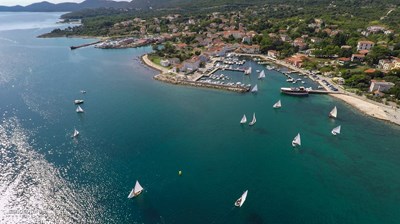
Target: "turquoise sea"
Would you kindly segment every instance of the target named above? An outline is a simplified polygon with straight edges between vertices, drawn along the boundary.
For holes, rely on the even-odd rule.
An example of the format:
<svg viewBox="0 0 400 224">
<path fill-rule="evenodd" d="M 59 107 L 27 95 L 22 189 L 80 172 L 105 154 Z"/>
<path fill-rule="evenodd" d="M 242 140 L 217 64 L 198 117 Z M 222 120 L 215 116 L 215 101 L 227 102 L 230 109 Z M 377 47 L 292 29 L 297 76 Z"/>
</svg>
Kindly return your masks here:
<svg viewBox="0 0 400 224">
<path fill-rule="evenodd" d="M 121 50 L 101 50 L 90 47 L 71 51 L 68 46 L 94 41 L 89 39 L 38 39 L 37 36 L 60 25 L 54 24 L 62 13 L 0 13 L 0 112 L 2 119 L 0 126 L 0 223 L 200 223 L 275 223 L 290 224 L 335 223 L 400 223 L 400 127 L 369 118 L 342 102 L 326 96 L 317 95 L 301 98 L 280 95 L 279 88 L 287 85 L 285 76 L 277 72 L 267 72 L 266 80 L 258 81 L 254 72 L 250 82 L 259 84 L 259 94 L 241 94 L 216 90 L 177 86 L 157 82 L 151 78 L 157 72 L 142 65 L 138 56 L 151 51 L 150 47 Z M 133 199 L 126 198 L 137 179 L 146 190 L 138 197 Z M 254 111 L 258 122 L 252 127 L 238 123 L 245 112 L 249 119 Z M 234 202 L 245 190 L 249 190 L 247 199 L 242 208 L 233 207 Z M 84 99 L 84 114 L 76 114 L 73 99 Z M 299 131 L 302 137 L 302 146 L 295 150 L 290 142 Z M 338 106 L 338 119 L 334 120 L 326 117 L 333 106 Z M 342 135 L 332 137 L 330 130 L 338 125 L 342 125 Z M 279 98 L 284 106 L 277 111 L 271 107 Z M 70 138 L 75 127 L 82 133 L 77 140 Z M 262 67 L 254 63 L 253 71 Z M 83 95 L 79 91 L 83 89 L 88 93 Z"/>
</svg>

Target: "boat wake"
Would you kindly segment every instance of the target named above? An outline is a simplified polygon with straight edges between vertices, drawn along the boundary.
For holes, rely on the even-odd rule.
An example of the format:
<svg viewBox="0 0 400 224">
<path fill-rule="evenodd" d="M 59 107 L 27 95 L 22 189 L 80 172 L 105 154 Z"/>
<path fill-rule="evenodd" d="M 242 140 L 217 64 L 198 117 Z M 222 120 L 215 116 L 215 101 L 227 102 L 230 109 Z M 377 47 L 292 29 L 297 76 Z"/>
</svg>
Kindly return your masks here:
<svg viewBox="0 0 400 224">
<path fill-rule="evenodd" d="M 94 207 L 94 198 L 82 190 L 77 191 L 74 189 L 81 189 L 64 179 L 58 169 L 35 150 L 30 142 L 30 133 L 21 127 L 16 117 L 3 120 L 0 124 L 0 223 L 95 223 L 100 216 Z"/>
</svg>

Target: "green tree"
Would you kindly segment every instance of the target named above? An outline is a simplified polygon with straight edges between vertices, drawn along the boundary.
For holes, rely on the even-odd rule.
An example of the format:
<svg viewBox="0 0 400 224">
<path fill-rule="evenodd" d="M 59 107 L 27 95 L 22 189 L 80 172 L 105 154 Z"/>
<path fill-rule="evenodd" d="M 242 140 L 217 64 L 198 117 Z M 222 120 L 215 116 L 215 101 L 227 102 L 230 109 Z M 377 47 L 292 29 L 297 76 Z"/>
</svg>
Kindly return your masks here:
<svg viewBox="0 0 400 224">
<path fill-rule="evenodd" d="M 365 61 L 370 65 L 378 64 L 379 60 L 388 58 L 392 55 L 389 53 L 391 53 L 389 49 L 383 46 L 374 46 L 369 53 L 365 58 Z"/>
</svg>

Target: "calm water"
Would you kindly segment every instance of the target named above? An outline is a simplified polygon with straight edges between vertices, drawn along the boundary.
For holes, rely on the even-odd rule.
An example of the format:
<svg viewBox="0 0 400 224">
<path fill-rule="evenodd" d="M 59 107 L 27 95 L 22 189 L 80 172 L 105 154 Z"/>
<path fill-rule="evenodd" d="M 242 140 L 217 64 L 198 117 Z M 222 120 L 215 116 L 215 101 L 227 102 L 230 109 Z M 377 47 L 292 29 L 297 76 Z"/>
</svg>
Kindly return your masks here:
<svg viewBox="0 0 400 224">
<path fill-rule="evenodd" d="M 2 117 L 0 129 L 0 223 L 7 223 L 273 223 L 400 223 L 400 128 L 368 118 L 341 102 L 326 96 L 314 96 L 299 98 L 281 95 L 278 88 L 288 85 L 284 76 L 276 72 L 267 72 L 267 78 L 260 82 L 253 75 L 251 82 L 259 84 L 259 93 L 255 95 L 176 86 L 160 83 L 151 79 L 156 72 L 143 66 L 137 58 L 152 49 L 104 50 L 89 48 L 70 51 L 68 46 L 93 41 L 81 39 L 37 39 L 36 36 L 52 29 L 60 14 L 2 13 L 0 21 L 0 110 Z M 146 190 L 136 199 L 126 199 L 137 178 Z M 238 125 L 244 112 L 249 118 L 254 111 L 258 122 L 252 127 Z M 234 208 L 233 203 L 247 188 L 250 192 L 242 208 Z M 83 107 L 86 112 L 80 116 L 75 112 L 74 99 L 85 99 Z M 297 151 L 292 148 L 291 141 L 299 131 L 302 136 L 302 146 Z M 338 120 L 330 119 L 326 116 L 335 104 L 338 108 Z M 331 129 L 342 124 L 342 135 L 334 137 L 330 133 Z M 70 137 L 75 126 L 82 135 L 75 141 Z M 284 107 L 273 111 L 272 106 L 280 98 Z M 178 170 L 183 170 L 183 176 L 178 176 Z M 79 93 L 84 88 L 88 94 Z"/>
</svg>

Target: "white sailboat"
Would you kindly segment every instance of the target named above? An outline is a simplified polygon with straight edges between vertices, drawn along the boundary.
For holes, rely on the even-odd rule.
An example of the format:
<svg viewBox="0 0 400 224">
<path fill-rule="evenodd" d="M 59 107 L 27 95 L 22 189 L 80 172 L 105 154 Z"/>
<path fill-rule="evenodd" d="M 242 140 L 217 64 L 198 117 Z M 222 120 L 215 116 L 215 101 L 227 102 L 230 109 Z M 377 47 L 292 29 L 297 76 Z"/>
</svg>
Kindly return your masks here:
<svg viewBox="0 0 400 224">
<path fill-rule="evenodd" d="M 337 110 L 336 105 L 329 114 L 329 117 L 336 118 L 337 118 Z"/>
<path fill-rule="evenodd" d="M 281 108 L 282 104 L 281 106 L 281 100 L 280 100 L 274 104 L 273 107 L 274 108 Z"/>
<path fill-rule="evenodd" d="M 139 183 L 137 180 L 136 183 L 134 187 L 131 191 L 129 195 L 128 194 L 128 198 L 132 198 L 137 196 L 142 193 L 143 189 L 143 188 Z"/>
<path fill-rule="evenodd" d="M 334 135 L 340 134 L 341 128 L 340 124 L 339 126 L 336 127 L 330 132 Z"/>
<path fill-rule="evenodd" d="M 257 83 L 251 90 L 252 93 L 254 93 L 258 92 L 258 88 Z"/>
<path fill-rule="evenodd" d="M 84 111 L 78 104 L 76 111 L 78 113 L 83 113 Z"/>
<path fill-rule="evenodd" d="M 293 147 L 300 146 L 301 146 L 301 142 L 300 133 L 298 133 L 294 139 L 293 138 L 292 145 Z"/>
<path fill-rule="evenodd" d="M 253 118 L 251 122 L 250 121 L 249 126 L 251 126 L 255 124 L 256 122 L 256 117 L 254 112 L 253 114 Z"/>
<path fill-rule="evenodd" d="M 78 136 L 79 135 L 79 131 L 75 129 L 74 128 L 74 132 L 72 136 L 74 138 Z"/>
<path fill-rule="evenodd" d="M 266 77 L 265 74 L 264 70 L 262 70 L 259 75 L 258 78 L 258 79 L 262 79 Z"/>
<path fill-rule="evenodd" d="M 238 200 L 237 199 L 234 205 L 237 207 L 241 207 L 244 203 L 247 197 L 248 190 L 246 190 Z"/>
<path fill-rule="evenodd" d="M 84 103 L 84 100 L 74 100 L 74 104 L 80 104 Z"/>
<path fill-rule="evenodd" d="M 244 73 L 247 75 L 251 74 L 252 70 L 252 67 L 249 67 L 247 70 L 246 69 Z"/>
<path fill-rule="evenodd" d="M 245 124 L 247 121 L 246 115 L 244 114 L 240 122 L 240 124 Z"/>
</svg>

